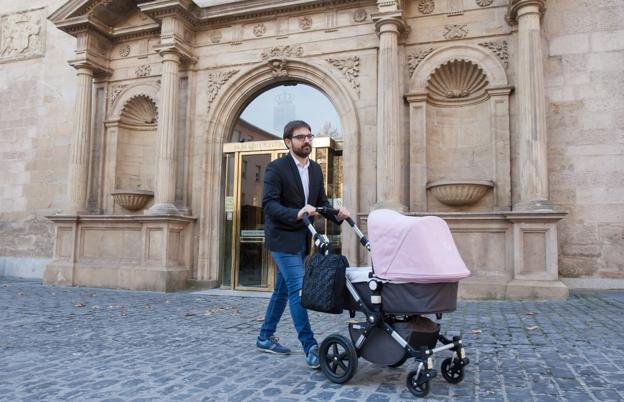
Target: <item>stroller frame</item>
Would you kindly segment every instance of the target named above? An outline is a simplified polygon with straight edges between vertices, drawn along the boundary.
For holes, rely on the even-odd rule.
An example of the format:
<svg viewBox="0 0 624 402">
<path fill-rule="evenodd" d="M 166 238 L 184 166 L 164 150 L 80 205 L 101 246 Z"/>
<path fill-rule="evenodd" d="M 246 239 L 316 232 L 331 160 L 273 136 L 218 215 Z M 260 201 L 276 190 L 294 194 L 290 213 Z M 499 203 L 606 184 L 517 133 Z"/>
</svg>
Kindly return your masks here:
<svg viewBox="0 0 624 402">
<path fill-rule="evenodd" d="M 319 351 L 322 372 L 330 381 L 340 384 L 345 383 L 351 379 L 357 370 L 357 361 L 373 330 L 379 328 L 391 337 L 404 351 L 404 357 L 391 367 L 398 367 L 410 358 L 414 358 L 418 367 L 408 373 L 406 384 L 411 393 L 418 397 L 426 397 L 430 391 L 430 382 L 437 374 L 433 362 L 433 355 L 448 350 L 453 352 L 452 357 L 445 359 L 441 365 L 441 373 L 446 381 L 453 384 L 460 383 L 464 377 L 464 368 L 469 362 L 461 336 L 454 336 L 450 339 L 438 333 L 436 343 L 440 342 L 442 346 L 433 349 L 427 345 L 412 345 L 388 323 L 400 315 L 388 313 L 384 313 L 381 292 L 384 282 L 370 272 L 368 286 L 371 291 L 371 308 L 365 302 L 349 278 L 345 278 L 345 285 L 356 306 L 355 310 L 349 309 L 350 318 L 354 318 L 357 310 L 365 314 L 365 321 L 357 324 L 364 324 L 360 334 L 355 342 L 340 334 L 329 335 L 321 344 Z M 304 222 L 313 236 L 314 243 L 318 251 L 328 255 L 330 243 L 327 237 L 317 232 L 308 217 L 304 214 Z M 360 244 L 370 252 L 370 242 L 349 216 L 346 220 L 360 240 Z M 335 214 L 336 210 L 329 208 L 316 208 L 320 214 Z M 438 320 L 442 318 L 442 313 L 435 313 Z M 417 317 L 421 315 L 410 315 L 406 317 Z"/>
</svg>

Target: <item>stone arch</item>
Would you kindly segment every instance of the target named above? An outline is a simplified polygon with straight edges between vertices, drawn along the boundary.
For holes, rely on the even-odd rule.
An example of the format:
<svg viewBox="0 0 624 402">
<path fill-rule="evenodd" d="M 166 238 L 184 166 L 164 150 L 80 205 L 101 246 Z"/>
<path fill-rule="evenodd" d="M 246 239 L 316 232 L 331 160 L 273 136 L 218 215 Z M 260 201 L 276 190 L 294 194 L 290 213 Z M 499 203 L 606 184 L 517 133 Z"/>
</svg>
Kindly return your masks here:
<svg viewBox="0 0 624 402">
<path fill-rule="evenodd" d="M 139 83 L 125 88 L 118 94 L 112 105 L 110 117 L 110 120 L 119 120 L 127 104 L 131 102 L 134 99 L 140 97 L 144 97 L 152 101 L 155 107 L 157 112 L 159 104 L 159 88 L 157 85 L 150 83 Z"/>
<path fill-rule="evenodd" d="M 205 140 L 203 144 L 204 158 L 201 169 L 205 174 L 200 185 L 203 190 L 200 208 L 200 236 L 197 271 L 197 280 L 216 280 L 220 266 L 221 248 L 220 242 L 222 211 L 222 153 L 223 145 L 233 128 L 237 118 L 249 101 L 262 91 L 284 83 L 295 82 L 311 85 L 327 95 L 339 114 L 343 131 L 344 147 L 344 204 L 354 213 L 359 210 L 357 203 L 359 124 L 356 108 L 348 88 L 343 85 L 339 77 L 332 75 L 326 67 L 309 60 L 293 59 L 271 59 L 255 65 L 239 73 L 233 74 L 231 78 L 223 87 L 220 94 L 213 98 L 205 124 L 207 125 Z M 344 253 L 353 259 L 356 254 L 356 244 L 350 231 L 344 231 Z"/>
<path fill-rule="evenodd" d="M 488 79 L 490 87 L 508 87 L 508 82 L 507 75 L 504 67 L 500 61 L 489 51 L 480 47 L 472 45 L 457 44 L 437 49 L 430 53 L 415 69 L 409 82 L 409 92 L 415 94 L 427 93 L 427 82 L 430 76 L 438 67 L 447 62 L 457 60 L 470 62 L 480 67 L 484 72 Z"/>
</svg>

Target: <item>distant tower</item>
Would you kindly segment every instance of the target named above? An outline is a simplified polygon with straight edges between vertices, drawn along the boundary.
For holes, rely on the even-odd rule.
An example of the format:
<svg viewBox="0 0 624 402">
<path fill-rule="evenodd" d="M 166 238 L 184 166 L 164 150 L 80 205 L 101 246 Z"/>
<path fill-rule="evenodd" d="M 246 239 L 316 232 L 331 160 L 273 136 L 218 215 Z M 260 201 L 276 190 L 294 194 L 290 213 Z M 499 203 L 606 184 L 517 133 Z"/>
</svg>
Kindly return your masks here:
<svg viewBox="0 0 624 402">
<path fill-rule="evenodd" d="M 286 123 L 295 119 L 296 111 L 295 104 L 293 103 L 294 95 L 289 93 L 285 92 L 276 96 L 276 100 L 274 108 L 273 121 L 274 129 L 277 133 L 281 134 Z"/>
</svg>

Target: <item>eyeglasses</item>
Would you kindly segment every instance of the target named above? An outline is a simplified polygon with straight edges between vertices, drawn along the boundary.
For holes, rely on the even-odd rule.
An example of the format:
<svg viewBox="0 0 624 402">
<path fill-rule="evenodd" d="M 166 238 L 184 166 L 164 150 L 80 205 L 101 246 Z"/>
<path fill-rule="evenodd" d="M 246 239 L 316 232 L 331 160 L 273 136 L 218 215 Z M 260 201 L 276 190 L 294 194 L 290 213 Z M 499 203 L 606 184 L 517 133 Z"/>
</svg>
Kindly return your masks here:
<svg viewBox="0 0 624 402">
<path fill-rule="evenodd" d="M 310 141 L 313 140 L 314 136 L 313 134 L 309 134 L 305 135 L 297 135 L 290 137 L 299 141 L 310 140 Z"/>
</svg>

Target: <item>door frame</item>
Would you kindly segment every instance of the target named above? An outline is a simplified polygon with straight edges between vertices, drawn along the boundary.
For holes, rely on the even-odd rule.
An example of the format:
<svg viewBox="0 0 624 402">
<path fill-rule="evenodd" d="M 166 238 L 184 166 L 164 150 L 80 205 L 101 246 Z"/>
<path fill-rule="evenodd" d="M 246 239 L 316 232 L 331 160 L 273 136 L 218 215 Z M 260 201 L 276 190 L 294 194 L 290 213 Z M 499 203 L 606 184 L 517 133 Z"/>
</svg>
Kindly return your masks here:
<svg viewBox="0 0 624 402">
<path fill-rule="evenodd" d="M 270 155 L 272 161 L 284 154 L 289 152 L 283 140 L 272 140 L 268 141 L 254 141 L 235 143 L 225 143 L 223 146 L 223 155 L 228 154 L 234 154 L 234 168 L 232 173 L 234 177 L 232 193 L 233 200 L 231 244 L 231 257 L 230 284 L 229 288 L 233 290 L 254 291 L 272 291 L 274 287 L 276 267 L 271 257 L 268 259 L 269 269 L 266 289 L 262 287 L 242 286 L 239 285 L 239 268 L 241 212 L 241 161 L 243 156 L 256 155 Z M 312 152 L 309 157 L 314 160 L 316 156 L 316 152 L 317 148 L 325 148 L 340 149 L 337 143 L 329 137 L 314 138 Z M 224 186 L 223 197 L 223 203 L 225 203 L 225 188 L 228 186 Z"/>
</svg>

